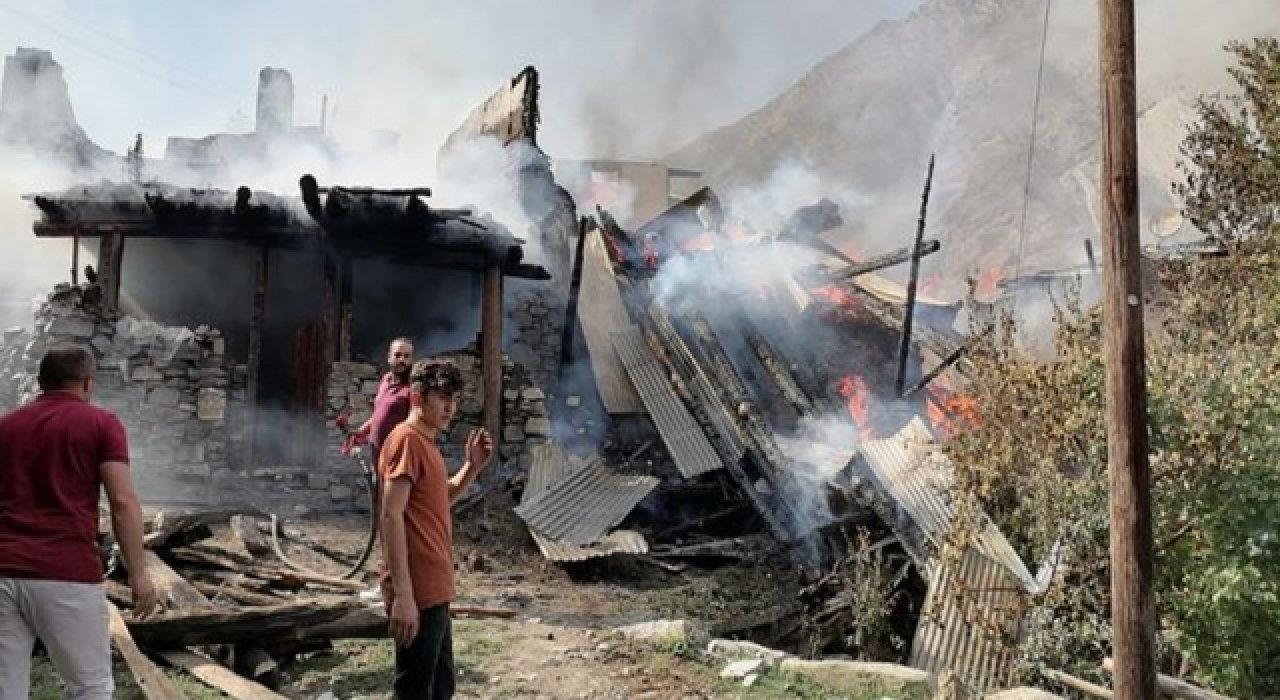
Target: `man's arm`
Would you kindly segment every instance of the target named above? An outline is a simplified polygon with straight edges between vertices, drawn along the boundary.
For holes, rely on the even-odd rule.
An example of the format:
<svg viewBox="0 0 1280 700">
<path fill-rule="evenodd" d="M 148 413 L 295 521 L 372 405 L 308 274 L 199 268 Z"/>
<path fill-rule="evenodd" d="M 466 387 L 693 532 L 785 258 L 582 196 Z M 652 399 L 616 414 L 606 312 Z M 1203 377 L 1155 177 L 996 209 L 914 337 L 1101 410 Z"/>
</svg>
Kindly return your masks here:
<svg viewBox="0 0 1280 700">
<path fill-rule="evenodd" d="M 113 532 L 122 554 L 129 574 L 130 584 L 135 597 L 134 616 L 141 618 L 147 617 L 154 607 L 156 600 L 155 591 L 147 570 L 143 538 L 143 518 L 140 504 L 132 483 L 127 464 L 117 461 L 107 461 L 100 466 L 100 477 L 110 505 Z"/>
<path fill-rule="evenodd" d="M 392 589 L 395 595 L 390 618 L 390 631 L 396 642 L 403 646 L 408 645 L 417 635 L 418 614 L 409 570 L 405 521 L 405 513 L 412 485 L 411 479 L 407 476 L 398 476 L 385 485 L 382 509 L 381 536 L 384 554 L 391 577 Z"/>
<path fill-rule="evenodd" d="M 459 471 L 448 480 L 448 494 L 451 505 L 464 495 L 481 470 L 480 468 L 475 468 L 472 462 L 466 461 Z"/>
<path fill-rule="evenodd" d="M 493 450 L 493 441 L 487 430 L 483 428 L 471 431 L 468 436 L 466 447 L 467 458 L 459 472 L 449 479 L 448 483 L 450 504 L 455 503 L 467 490 L 478 475 L 491 461 Z"/>
</svg>

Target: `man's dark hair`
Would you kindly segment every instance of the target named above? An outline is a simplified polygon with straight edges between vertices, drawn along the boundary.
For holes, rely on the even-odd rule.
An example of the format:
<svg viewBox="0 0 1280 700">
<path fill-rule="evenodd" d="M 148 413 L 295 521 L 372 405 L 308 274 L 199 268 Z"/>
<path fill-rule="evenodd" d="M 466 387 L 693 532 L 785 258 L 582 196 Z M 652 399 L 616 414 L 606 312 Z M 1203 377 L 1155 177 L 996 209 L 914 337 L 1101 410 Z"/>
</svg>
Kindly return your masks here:
<svg viewBox="0 0 1280 700">
<path fill-rule="evenodd" d="M 41 360 L 38 372 L 38 384 L 43 391 L 55 391 L 71 388 L 77 384 L 94 376 L 97 367 L 92 353 L 82 346 L 68 343 L 61 343 L 47 350 Z"/>
<path fill-rule="evenodd" d="M 451 396 L 458 394 L 463 390 L 465 383 L 462 373 L 455 365 L 449 362 L 437 360 L 422 360 L 415 363 L 411 369 L 409 380 L 413 391 L 417 394 L 424 397 L 432 390 Z"/>
</svg>

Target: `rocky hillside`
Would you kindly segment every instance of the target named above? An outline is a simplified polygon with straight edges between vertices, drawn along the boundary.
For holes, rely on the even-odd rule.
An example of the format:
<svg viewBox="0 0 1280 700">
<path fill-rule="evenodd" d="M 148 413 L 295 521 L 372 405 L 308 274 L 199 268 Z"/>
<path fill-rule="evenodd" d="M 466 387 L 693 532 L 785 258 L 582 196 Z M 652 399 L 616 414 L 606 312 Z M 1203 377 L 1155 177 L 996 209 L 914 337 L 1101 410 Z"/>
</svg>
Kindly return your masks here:
<svg viewBox="0 0 1280 700">
<path fill-rule="evenodd" d="M 1012 274 L 1016 263 L 1044 4 L 1022 0 L 930 0 L 904 21 L 886 22 L 814 68 L 794 86 L 757 111 L 667 156 L 670 162 L 704 170 L 710 183 L 724 190 L 769 188 L 780 168 L 799 166 L 810 171 L 827 191 L 814 193 L 842 201 L 849 223 L 836 239 L 854 254 L 905 245 L 913 232 L 920 190 L 930 153 L 938 156 L 929 233 L 942 239 L 945 247 L 925 269 L 940 278 L 937 293 L 951 298 L 962 292 L 965 274 L 998 268 Z M 1098 165 L 1097 39 L 1094 3 L 1054 3 L 1047 44 L 1022 272 L 1084 263 L 1084 238 L 1095 236 L 1092 212 Z M 1266 11 L 1270 0 L 1225 0 L 1209 8 L 1200 0 L 1139 1 L 1139 73 L 1145 233 L 1151 242 L 1195 236 L 1180 220 L 1168 185 L 1176 177 L 1177 148 L 1197 94 L 1226 86 L 1224 41 L 1280 30 L 1280 13 Z"/>
</svg>

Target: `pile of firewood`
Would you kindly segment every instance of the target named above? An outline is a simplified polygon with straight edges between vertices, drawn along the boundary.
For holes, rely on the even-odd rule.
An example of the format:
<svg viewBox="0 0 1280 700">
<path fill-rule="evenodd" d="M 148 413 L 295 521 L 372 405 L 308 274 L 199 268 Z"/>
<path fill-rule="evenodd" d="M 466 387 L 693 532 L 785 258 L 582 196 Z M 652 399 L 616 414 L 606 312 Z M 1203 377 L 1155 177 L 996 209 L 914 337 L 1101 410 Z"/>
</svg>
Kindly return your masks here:
<svg viewBox="0 0 1280 700">
<path fill-rule="evenodd" d="M 330 649 L 332 640 L 387 637 L 387 619 L 381 602 L 358 595 L 372 588 L 372 566 L 351 573 L 348 579 L 298 567 L 286 559 L 278 538 L 286 538 L 295 551 L 301 546 L 333 561 L 345 555 L 283 533 L 265 513 L 249 510 L 203 512 L 176 516 L 160 513 L 149 524 L 145 541 L 148 570 L 157 590 L 159 611 L 142 621 L 130 614 L 132 596 L 118 551 L 109 541 L 102 544 L 107 563 L 106 593 L 112 604 L 112 641 L 149 699 L 185 697 L 146 655 L 184 669 L 203 682 L 235 698 L 258 700 L 284 697 L 276 693 L 281 680 L 280 669 L 298 655 Z M 515 610 L 454 606 L 454 614 L 511 618 Z"/>
</svg>

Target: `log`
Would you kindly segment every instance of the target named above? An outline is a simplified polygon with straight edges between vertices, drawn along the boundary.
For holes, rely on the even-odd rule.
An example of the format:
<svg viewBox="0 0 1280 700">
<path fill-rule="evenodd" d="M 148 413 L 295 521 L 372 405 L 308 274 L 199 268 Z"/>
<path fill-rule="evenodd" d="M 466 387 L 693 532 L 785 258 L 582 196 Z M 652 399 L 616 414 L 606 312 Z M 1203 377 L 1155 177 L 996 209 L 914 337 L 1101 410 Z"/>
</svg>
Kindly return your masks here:
<svg viewBox="0 0 1280 700">
<path fill-rule="evenodd" d="M 1109 689 L 1078 678 L 1064 672 L 1051 669 L 1041 671 L 1045 677 L 1066 687 L 1106 700 L 1110 700 L 1115 697 L 1113 691 Z"/>
<path fill-rule="evenodd" d="M 174 681 L 168 677 L 140 651 L 131 635 L 128 627 L 119 610 L 115 605 L 107 603 L 110 617 L 109 626 L 112 643 L 124 659 L 138 686 L 147 700 L 186 700 L 186 696 Z"/>
<path fill-rule="evenodd" d="M 363 605 L 356 600 L 341 603 L 325 602 L 311 602 L 289 603 L 268 607 L 248 607 L 232 610 L 209 609 L 190 612 L 170 613 L 129 624 L 129 630 L 139 645 L 152 649 L 168 650 L 191 646 L 221 644 L 243 644 L 266 645 L 278 639 L 295 639 L 305 635 L 307 629 L 335 620 Z"/>
<path fill-rule="evenodd" d="M 226 584 L 218 585 L 201 582 L 192 582 L 193 586 L 203 594 L 215 601 L 221 595 L 239 604 L 254 606 L 268 606 L 277 605 L 286 601 L 277 597 L 247 590 L 240 587 Z"/>
<path fill-rule="evenodd" d="M 206 684 L 237 700 L 289 700 L 285 697 L 260 684 L 240 676 L 223 666 L 200 654 L 188 651 L 169 651 L 159 655 L 172 665 L 179 667 Z"/>
<path fill-rule="evenodd" d="M 381 638 L 387 637 L 387 619 L 383 610 L 352 598 L 287 603 L 273 606 L 247 607 L 234 610 L 214 610 L 166 615 L 129 625 L 133 635 L 143 647 L 165 650 L 197 645 L 250 643 L 266 648 L 282 648 L 298 643 L 332 639 Z M 518 614 L 512 609 L 465 605 L 456 605 L 450 607 L 453 616 L 510 619 Z"/>
<path fill-rule="evenodd" d="M 231 531 L 237 543 L 249 554 L 256 557 L 266 556 L 272 552 L 272 547 L 257 526 L 253 518 L 249 516 L 237 515 L 230 518 L 230 525 Z"/>
<path fill-rule="evenodd" d="M 152 551 L 146 551 L 146 566 L 156 589 L 158 602 L 162 609 L 169 610 L 200 609 L 212 607 L 211 602 L 199 591 L 171 568 Z"/>
<path fill-rule="evenodd" d="M 1157 686 L 1160 694 L 1190 700 L 1234 700 L 1229 697 L 1195 685 L 1186 681 L 1162 674 L 1157 674 Z M 1105 658 L 1102 665 L 1107 672 L 1114 672 L 1114 661 L 1110 658 Z"/>
<path fill-rule="evenodd" d="M 152 549 L 160 549 L 187 546 L 212 536 L 207 526 L 225 523 L 232 517 L 238 515 L 249 515 L 257 517 L 268 517 L 267 514 L 255 508 L 234 508 L 230 509 L 213 510 L 173 516 L 160 512 L 152 522 L 156 529 L 144 538 L 145 547 Z"/>
<path fill-rule="evenodd" d="M 776 546 L 775 540 L 767 535 L 756 535 L 747 537 L 726 539 L 678 547 L 665 548 L 651 551 L 648 555 L 655 558 L 676 558 L 721 557 L 739 559 L 752 559 L 771 552 Z"/>
<path fill-rule="evenodd" d="M 192 564 L 210 566 L 240 573 L 249 577 L 271 582 L 287 589 L 296 590 L 306 585 L 314 585 L 347 592 L 359 592 L 368 588 L 365 583 L 312 573 L 249 564 L 229 553 L 216 553 L 203 549 L 187 547 L 173 550 L 170 554 L 174 559 Z"/>
</svg>

